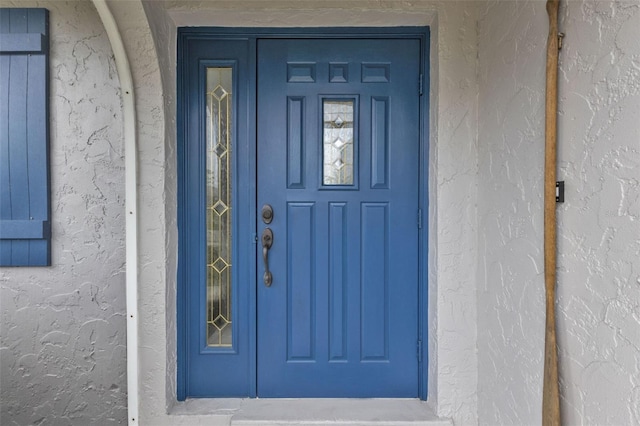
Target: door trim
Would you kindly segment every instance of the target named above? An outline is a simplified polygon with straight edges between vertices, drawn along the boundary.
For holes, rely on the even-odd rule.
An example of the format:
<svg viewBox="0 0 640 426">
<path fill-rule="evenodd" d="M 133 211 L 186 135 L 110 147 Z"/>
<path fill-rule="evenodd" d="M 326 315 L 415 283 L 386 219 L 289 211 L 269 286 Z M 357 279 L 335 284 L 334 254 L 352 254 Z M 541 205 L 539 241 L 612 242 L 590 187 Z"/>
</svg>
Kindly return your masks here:
<svg viewBox="0 0 640 426">
<path fill-rule="evenodd" d="M 425 401 L 427 397 L 428 369 L 428 355 L 425 350 L 428 339 L 428 228 L 424 215 L 428 213 L 429 121 L 429 89 L 430 27 L 377 27 L 345 28 L 341 27 L 313 28 L 228 28 L 180 27 L 178 31 L 177 112 L 178 212 L 177 333 L 177 400 L 183 400 L 188 397 L 187 332 L 189 326 L 187 317 L 189 293 L 188 282 L 194 274 L 189 271 L 189 258 L 197 254 L 190 251 L 187 235 L 190 222 L 185 206 L 190 192 L 186 175 L 190 168 L 198 165 L 189 164 L 187 153 L 187 121 L 188 117 L 186 75 L 185 66 L 188 44 L 191 40 L 208 40 L 222 42 L 234 40 L 245 40 L 249 45 L 249 67 L 246 80 L 236 82 L 247 87 L 246 104 L 239 100 L 239 108 L 246 108 L 246 139 L 248 158 L 244 159 L 249 182 L 255 182 L 247 188 L 239 188 L 237 204 L 247 202 L 247 214 L 241 217 L 249 224 L 252 241 L 241 241 L 235 238 L 236 246 L 246 246 L 245 250 L 234 250 L 234 254 L 252 256 L 257 231 L 256 182 L 257 151 L 256 112 L 256 82 L 257 40 L 273 38 L 347 38 L 383 38 L 419 39 L 421 47 L 420 70 L 421 81 L 416 83 L 416 90 L 420 90 L 420 111 L 419 115 L 420 149 L 418 216 L 415 223 L 419 228 L 418 254 L 419 258 L 418 284 L 419 292 L 418 329 L 419 341 L 416 349 L 419 360 L 419 398 Z M 248 301 L 249 316 L 248 321 L 250 359 L 249 364 L 249 374 L 252 379 L 248 389 L 248 397 L 256 397 L 256 338 L 256 296 Z M 248 263 L 248 292 L 256 294 L 257 259 L 253 257 Z M 218 61 L 231 58 L 209 58 Z"/>
</svg>

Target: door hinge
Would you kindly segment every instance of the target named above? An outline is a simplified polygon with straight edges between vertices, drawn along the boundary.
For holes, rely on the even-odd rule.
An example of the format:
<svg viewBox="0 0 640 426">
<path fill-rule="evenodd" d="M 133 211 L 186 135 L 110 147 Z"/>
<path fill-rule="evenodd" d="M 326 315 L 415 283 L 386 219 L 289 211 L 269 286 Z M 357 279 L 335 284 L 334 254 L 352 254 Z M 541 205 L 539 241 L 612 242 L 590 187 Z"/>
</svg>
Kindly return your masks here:
<svg viewBox="0 0 640 426">
<path fill-rule="evenodd" d="M 417 342 L 417 354 L 418 362 L 422 362 L 422 342 L 423 341 L 419 340 Z"/>
<path fill-rule="evenodd" d="M 423 95 L 423 74 L 419 74 L 419 95 Z"/>
<path fill-rule="evenodd" d="M 418 229 L 422 229 L 422 209 L 418 209 L 418 214 L 417 221 Z"/>
</svg>

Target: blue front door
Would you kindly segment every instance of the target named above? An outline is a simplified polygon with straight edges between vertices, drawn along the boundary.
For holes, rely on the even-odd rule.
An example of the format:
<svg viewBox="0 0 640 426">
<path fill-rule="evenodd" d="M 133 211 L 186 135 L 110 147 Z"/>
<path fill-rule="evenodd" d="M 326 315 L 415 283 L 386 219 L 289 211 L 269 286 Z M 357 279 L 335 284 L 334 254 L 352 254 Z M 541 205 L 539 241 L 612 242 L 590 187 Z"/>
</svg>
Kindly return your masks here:
<svg viewBox="0 0 640 426">
<path fill-rule="evenodd" d="M 419 115 L 420 41 L 412 39 L 258 39 L 257 54 L 257 209 L 270 205 L 273 213 L 258 214 L 257 275 L 257 395 L 263 397 L 418 397 L 419 376 L 417 351 L 419 318 L 418 257 L 419 168 Z"/>
</svg>

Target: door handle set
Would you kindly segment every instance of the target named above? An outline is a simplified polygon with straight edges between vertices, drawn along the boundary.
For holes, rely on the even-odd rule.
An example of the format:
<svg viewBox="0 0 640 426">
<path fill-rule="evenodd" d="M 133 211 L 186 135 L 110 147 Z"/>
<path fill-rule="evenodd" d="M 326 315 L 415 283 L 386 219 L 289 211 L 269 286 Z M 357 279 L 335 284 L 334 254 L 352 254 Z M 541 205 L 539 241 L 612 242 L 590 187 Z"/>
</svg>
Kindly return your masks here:
<svg viewBox="0 0 640 426">
<path fill-rule="evenodd" d="M 272 274 L 269 269 L 268 254 L 269 250 L 273 243 L 273 231 L 269 228 L 265 228 L 262 234 L 262 251 L 265 271 L 263 277 L 264 284 L 268 287 L 270 287 L 273 279 Z"/>
<path fill-rule="evenodd" d="M 268 226 L 263 232 L 261 237 L 262 247 L 262 251 L 265 273 L 264 271 L 263 280 L 266 287 L 270 287 L 273 281 L 273 277 L 271 271 L 269 270 L 268 253 L 273 244 L 274 237 L 273 232 Z M 262 209 L 261 213 L 262 219 L 265 224 L 270 224 L 273 219 L 273 209 L 269 204 L 265 204 Z"/>
</svg>

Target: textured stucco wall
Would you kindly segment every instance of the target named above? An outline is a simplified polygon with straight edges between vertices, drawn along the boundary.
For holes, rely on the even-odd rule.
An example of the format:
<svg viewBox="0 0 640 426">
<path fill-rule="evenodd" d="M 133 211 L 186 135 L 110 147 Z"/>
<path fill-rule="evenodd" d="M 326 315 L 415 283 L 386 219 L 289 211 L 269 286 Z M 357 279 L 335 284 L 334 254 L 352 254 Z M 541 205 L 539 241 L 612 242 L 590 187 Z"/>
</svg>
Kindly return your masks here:
<svg viewBox="0 0 640 426">
<path fill-rule="evenodd" d="M 51 132 L 52 266 L 35 268 L 0 268 L 0 421 L 1 425 L 56 424 L 123 424 L 126 420 L 126 351 L 124 271 L 124 187 L 121 103 L 119 93 L 119 83 L 108 39 L 98 16 L 90 2 L 39 2 L 25 1 L 9 2 L 4 0 L 2 7 L 45 7 L 50 10 Z"/>
<path fill-rule="evenodd" d="M 164 131 L 165 169 L 164 175 L 165 225 L 165 248 L 167 255 L 167 261 L 165 262 L 166 290 L 165 298 L 166 346 L 165 358 L 159 361 L 158 368 L 165 366 L 166 371 L 164 387 L 165 391 L 165 406 L 169 407 L 176 401 L 177 387 L 177 314 L 177 305 L 176 301 L 177 289 L 177 188 L 177 165 L 176 140 L 177 136 L 176 121 L 176 99 L 177 93 L 176 62 L 177 28 L 164 11 L 160 3 L 143 1 L 142 5 L 147 16 L 157 53 L 162 84 L 163 102 L 165 125 Z M 142 398 L 143 407 L 141 411 L 146 412 L 149 399 Z M 147 355 L 156 356 L 153 352 Z"/>
<path fill-rule="evenodd" d="M 560 54 L 558 179 L 566 181 L 566 202 L 558 206 L 558 316 L 560 371 L 563 418 L 566 424 L 621 425 L 640 424 L 640 176 L 640 2 L 569 1 L 561 9 L 561 30 L 567 34 Z M 544 90 L 547 16 L 543 2 L 504 2 L 489 2 L 479 19 L 479 238 L 478 301 L 479 417 L 481 424 L 540 424 L 544 328 L 543 228 L 542 213 L 544 130 Z"/>
<path fill-rule="evenodd" d="M 175 216 L 167 219 L 166 211 L 176 211 L 176 198 L 166 191 L 166 180 L 175 179 L 175 156 L 171 147 L 166 146 L 163 96 L 172 97 L 171 93 L 163 94 L 158 58 L 147 19 L 140 1 L 116 1 L 108 1 L 108 5 L 117 23 L 130 63 L 136 97 L 138 168 L 138 246 L 139 251 L 138 262 L 139 271 L 138 284 L 139 355 L 138 360 L 139 372 L 140 418 L 135 420 L 142 425 L 156 425 L 144 414 L 149 408 L 146 404 L 147 399 L 165 401 L 167 394 L 164 381 L 170 376 L 169 382 L 175 379 L 175 361 L 173 371 L 167 371 L 167 345 L 175 344 L 175 340 L 167 339 L 168 335 L 175 336 L 175 325 L 167 324 L 167 319 L 175 315 L 175 288 L 168 289 L 171 285 L 175 286 L 176 245 Z M 153 410 L 165 411 L 163 403 L 161 409 L 153 406 Z M 167 165 L 167 158 L 174 159 L 172 165 Z M 173 304 L 167 299 L 173 294 Z M 170 115 L 167 120 L 175 120 Z"/>
</svg>

